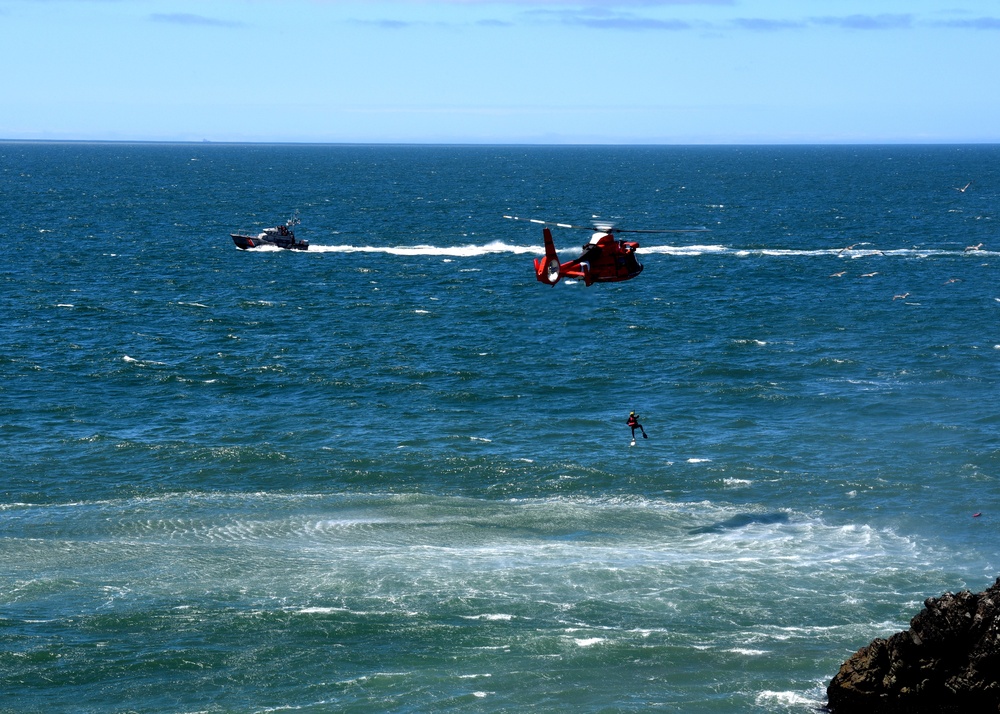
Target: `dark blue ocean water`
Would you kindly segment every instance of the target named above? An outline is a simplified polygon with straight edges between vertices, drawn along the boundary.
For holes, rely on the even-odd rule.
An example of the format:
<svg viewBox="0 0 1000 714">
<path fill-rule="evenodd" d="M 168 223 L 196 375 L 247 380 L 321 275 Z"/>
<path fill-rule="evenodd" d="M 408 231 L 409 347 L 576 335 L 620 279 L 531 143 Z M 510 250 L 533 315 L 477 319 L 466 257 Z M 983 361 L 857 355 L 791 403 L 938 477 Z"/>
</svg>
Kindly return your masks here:
<svg viewBox="0 0 1000 714">
<path fill-rule="evenodd" d="M 870 640 L 905 628 L 926 597 L 965 588 L 980 590 L 1000 576 L 1000 234 L 1000 147 L 416 147 L 0 143 L 0 518 L 0 710 L 15 712 L 627 712 L 810 712 L 825 701 L 825 687 L 845 658 Z M 505 213 L 583 224 L 597 217 L 631 228 L 706 226 L 710 233 L 641 236 L 642 276 L 622 284 L 545 286 L 535 281 L 531 259 L 542 254 L 539 227 L 502 219 Z M 227 234 L 279 224 L 297 211 L 310 251 L 237 251 Z M 559 252 L 571 258 L 589 235 L 556 228 Z M 625 420 L 636 409 L 650 437 L 631 447 Z"/>
</svg>

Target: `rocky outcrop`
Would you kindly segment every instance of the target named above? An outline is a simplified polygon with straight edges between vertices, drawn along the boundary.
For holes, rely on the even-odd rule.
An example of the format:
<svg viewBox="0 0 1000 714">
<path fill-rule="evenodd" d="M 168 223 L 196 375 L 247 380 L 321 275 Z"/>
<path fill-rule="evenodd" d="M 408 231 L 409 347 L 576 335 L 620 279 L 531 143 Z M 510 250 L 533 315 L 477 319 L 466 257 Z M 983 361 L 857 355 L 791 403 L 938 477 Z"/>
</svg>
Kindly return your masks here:
<svg viewBox="0 0 1000 714">
<path fill-rule="evenodd" d="M 960 592 L 926 600 L 924 609 L 911 620 L 910 629 L 885 639 L 877 639 L 856 653 L 844 663 L 828 687 L 828 710 L 836 714 L 942 714 L 950 712 L 1000 712 L 1000 578 L 996 583 L 982 593 Z"/>
</svg>

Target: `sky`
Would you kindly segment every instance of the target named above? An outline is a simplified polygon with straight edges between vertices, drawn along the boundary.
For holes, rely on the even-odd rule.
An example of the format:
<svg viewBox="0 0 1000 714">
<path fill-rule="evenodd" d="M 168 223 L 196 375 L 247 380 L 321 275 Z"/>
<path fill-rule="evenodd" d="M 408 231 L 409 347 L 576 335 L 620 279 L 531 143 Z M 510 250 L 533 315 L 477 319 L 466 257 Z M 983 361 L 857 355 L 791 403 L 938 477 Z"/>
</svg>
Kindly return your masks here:
<svg viewBox="0 0 1000 714">
<path fill-rule="evenodd" d="M 1000 143 L 1000 0 L 375 0 L 367 2 L 331 0 L 0 0 L 0 27 L 5 45 L 0 63 L 0 140 L 61 140 L 373 143 L 555 144 Z"/>
</svg>

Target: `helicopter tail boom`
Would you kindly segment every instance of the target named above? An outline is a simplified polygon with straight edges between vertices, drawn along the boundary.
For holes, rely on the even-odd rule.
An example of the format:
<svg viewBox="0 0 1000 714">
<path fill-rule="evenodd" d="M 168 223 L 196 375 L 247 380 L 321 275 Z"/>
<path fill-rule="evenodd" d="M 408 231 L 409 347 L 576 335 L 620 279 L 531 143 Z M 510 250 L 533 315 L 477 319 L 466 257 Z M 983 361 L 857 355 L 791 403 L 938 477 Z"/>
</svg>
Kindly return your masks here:
<svg viewBox="0 0 1000 714">
<path fill-rule="evenodd" d="M 558 282 L 561 277 L 561 265 L 555 249 L 551 231 L 546 227 L 543 231 L 545 250 L 545 258 L 534 260 L 536 276 L 537 281 L 553 286 Z"/>
</svg>

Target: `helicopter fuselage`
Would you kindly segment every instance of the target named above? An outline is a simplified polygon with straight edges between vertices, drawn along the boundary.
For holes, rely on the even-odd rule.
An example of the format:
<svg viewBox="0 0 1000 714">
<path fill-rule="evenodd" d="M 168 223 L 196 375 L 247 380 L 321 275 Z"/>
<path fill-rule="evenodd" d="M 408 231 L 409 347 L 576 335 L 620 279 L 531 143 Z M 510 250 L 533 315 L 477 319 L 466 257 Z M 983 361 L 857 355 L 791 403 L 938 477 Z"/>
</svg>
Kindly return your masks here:
<svg viewBox="0 0 1000 714">
<path fill-rule="evenodd" d="M 640 243 L 634 241 L 616 240 L 611 234 L 599 232 L 594 234 L 589 242 L 585 244 L 579 257 L 567 262 L 560 262 L 554 247 L 551 231 L 546 226 L 543 230 L 546 256 L 541 259 L 535 259 L 536 279 L 553 287 L 561 278 L 573 278 L 582 279 L 587 287 L 596 282 L 618 282 L 631 279 L 640 274 L 644 268 L 635 255 Z"/>
</svg>

